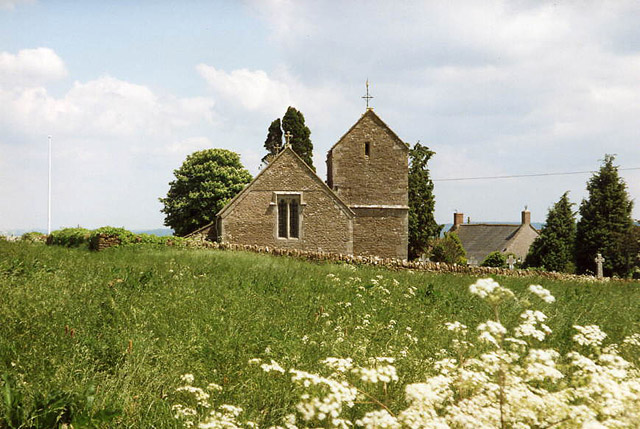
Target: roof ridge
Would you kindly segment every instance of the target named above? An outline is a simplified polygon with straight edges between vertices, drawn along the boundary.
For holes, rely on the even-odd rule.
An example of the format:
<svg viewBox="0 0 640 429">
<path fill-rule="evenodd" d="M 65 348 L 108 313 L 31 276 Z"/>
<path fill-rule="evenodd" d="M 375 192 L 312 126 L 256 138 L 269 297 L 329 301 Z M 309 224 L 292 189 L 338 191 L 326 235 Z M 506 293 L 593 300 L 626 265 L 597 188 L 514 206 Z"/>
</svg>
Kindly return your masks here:
<svg viewBox="0 0 640 429">
<path fill-rule="evenodd" d="M 310 172 L 313 179 L 320 183 L 320 186 L 325 188 L 325 190 L 329 192 L 329 195 L 337 201 L 350 216 L 355 217 L 355 213 L 349 207 L 317 174 L 293 149 L 291 146 L 286 146 L 283 150 L 276 155 L 268 165 L 263 169 L 233 198 L 216 214 L 216 217 L 221 216 L 237 203 L 252 185 L 257 181 L 260 176 L 271 168 L 281 156 L 289 150 L 299 162 Z"/>
<path fill-rule="evenodd" d="M 402 140 L 373 110 L 372 108 L 368 108 L 354 124 L 343 134 L 329 150 L 327 153 L 327 157 L 338 144 L 342 142 L 345 137 L 368 115 L 373 116 L 374 119 L 380 122 L 382 126 L 388 130 L 394 138 L 402 144 L 405 148 L 409 149 L 409 145 Z"/>
</svg>

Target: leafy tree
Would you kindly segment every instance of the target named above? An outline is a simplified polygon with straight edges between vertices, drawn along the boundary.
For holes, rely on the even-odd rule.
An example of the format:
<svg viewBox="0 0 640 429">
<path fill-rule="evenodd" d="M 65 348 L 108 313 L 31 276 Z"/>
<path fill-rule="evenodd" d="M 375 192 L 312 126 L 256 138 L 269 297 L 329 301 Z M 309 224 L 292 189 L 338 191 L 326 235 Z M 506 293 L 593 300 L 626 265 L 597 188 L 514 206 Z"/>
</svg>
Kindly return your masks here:
<svg viewBox="0 0 640 429">
<path fill-rule="evenodd" d="M 449 233 L 445 233 L 443 237 L 439 237 L 431 240 L 431 253 L 430 260 L 434 262 L 443 262 L 451 264 L 465 264 L 467 263 L 465 250 L 457 234 L 453 232 Z"/>
<path fill-rule="evenodd" d="M 598 172 L 593 175 L 587 183 L 588 199 L 583 200 L 580 207 L 581 218 L 577 224 L 575 253 L 576 259 L 576 266 L 579 273 L 595 272 L 596 268 L 595 257 L 600 252 L 605 259 L 603 266 L 604 274 L 608 276 L 612 275 L 627 276 L 633 264 L 634 256 L 628 242 L 628 236 L 631 232 L 633 225 L 633 221 L 631 217 L 633 203 L 629 198 L 624 180 L 618 176 L 618 167 L 613 164 L 615 156 L 606 154 L 603 164 Z"/>
<path fill-rule="evenodd" d="M 408 252 L 411 259 L 418 257 L 427 249 L 430 240 L 439 236 L 442 226 L 437 224 L 434 217 L 435 199 L 433 193 L 434 186 L 429 174 L 428 162 L 435 153 L 428 148 L 417 142 L 409 152 L 410 164 L 408 177 L 409 235 Z"/>
<path fill-rule="evenodd" d="M 238 154 L 224 149 L 209 149 L 195 152 L 188 156 L 180 168 L 174 171 L 175 179 L 169 183 L 170 188 L 166 198 L 159 199 L 165 205 L 161 211 L 166 214 L 164 224 L 172 228 L 177 236 L 183 236 L 213 221 L 217 212 L 251 180 L 251 175 L 242 165 Z"/>
<path fill-rule="evenodd" d="M 301 112 L 290 106 L 287 110 L 282 120 L 282 128 L 285 134 L 288 132 L 292 135 L 291 142 L 292 149 L 315 171 L 312 159 L 313 146 L 310 137 L 311 132 L 305 124 L 305 120 L 303 115 Z"/>
<path fill-rule="evenodd" d="M 279 149 L 283 147 L 283 139 L 282 141 L 283 134 L 281 126 L 281 122 L 279 118 L 274 120 L 269 127 L 267 137 L 265 141 L 264 146 L 268 153 L 262 158 L 262 162 L 266 164 L 277 154 Z"/>
<path fill-rule="evenodd" d="M 536 239 L 533 243 L 525 260 L 524 267 L 540 267 L 550 271 L 565 272 L 570 272 L 574 269 L 573 262 L 575 237 L 576 235 L 576 225 L 575 214 L 572 209 L 573 204 L 568 200 L 568 192 L 565 192 L 560 199 L 548 212 L 545 225 Z"/>
<path fill-rule="evenodd" d="M 487 256 L 481 264 L 481 266 L 486 267 L 492 267 L 501 268 L 506 267 L 506 262 L 507 260 L 506 255 L 499 251 L 495 251 L 488 254 Z"/>
</svg>

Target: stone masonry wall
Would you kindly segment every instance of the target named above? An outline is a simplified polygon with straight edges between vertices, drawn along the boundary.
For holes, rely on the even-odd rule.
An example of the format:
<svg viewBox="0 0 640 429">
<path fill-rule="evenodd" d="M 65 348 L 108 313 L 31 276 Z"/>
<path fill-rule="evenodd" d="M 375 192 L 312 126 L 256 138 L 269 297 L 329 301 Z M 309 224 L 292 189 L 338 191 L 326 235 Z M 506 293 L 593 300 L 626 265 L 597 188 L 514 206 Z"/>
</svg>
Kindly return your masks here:
<svg viewBox="0 0 640 429">
<path fill-rule="evenodd" d="M 250 186 L 247 190 L 221 218 L 221 240 L 233 243 L 305 250 L 318 250 L 341 253 L 353 253 L 353 217 L 330 196 L 329 190 L 312 175 L 291 152 L 285 152 L 273 162 L 279 163 L 264 171 Z M 299 239 L 282 239 L 277 237 L 277 208 L 274 192 L 301 193 L 301 218 Z"/>
<path fill-rule="evenodd" d="M 354 255 L 370 255 L 385 258 L 392 258 L 407 259 L 408 239 L 408 209 L 354 209 L 356 216 L 354 227 Z"/>
<path fill-rule="evenodd" d="M 354 205 L 389 205 L 408 206 L 408 151 L 376 117 L 372 111 L 367 111 L 361 119 L 342 139 L 331 151 L 328 166 L 333 171 L 329 176 L 329 182 L 333 189 L 350 207 Z M 370 143 L 370 156 L 365 155 L 365 141 Z"/>
</svg>

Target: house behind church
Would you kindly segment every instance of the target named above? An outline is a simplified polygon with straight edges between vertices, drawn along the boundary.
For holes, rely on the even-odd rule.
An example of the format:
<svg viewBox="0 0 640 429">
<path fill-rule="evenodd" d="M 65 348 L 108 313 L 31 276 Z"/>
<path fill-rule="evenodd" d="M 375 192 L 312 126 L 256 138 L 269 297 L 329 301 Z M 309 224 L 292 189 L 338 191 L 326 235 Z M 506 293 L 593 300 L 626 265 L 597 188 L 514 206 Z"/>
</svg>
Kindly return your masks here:
<svg viewBox="0 0 640 429">
<path fill-rule="evenodd" d="M 514 254 L 517 259 L 524 260 L 534 240 L 539 236 L 539 232 L 531 225 L 531 214 L 527 209 L 521 212 L 521 224 L 498 224 L 464 223 L 464 213 L 454 213 L 454 222 L 449 231 L 457 234 L 467 254 L 467 259 L 471 265 L 481 264 L 490 253 L 497 251 L 505 254 L 510 253 Z"/>
<path fill-rule="evenodd" d="M 369 107 L 358 121 L 340 138 L 327 154 L 327 179 L 326 184 L 289 146 L 283 150 L 234 198 L 217 215 L 217 240 L 225 242 L 307 250 L 316 250 L 346 254 L 365 255 L 406 259 L 408 246 L 408 146 Z"/>
</svg>

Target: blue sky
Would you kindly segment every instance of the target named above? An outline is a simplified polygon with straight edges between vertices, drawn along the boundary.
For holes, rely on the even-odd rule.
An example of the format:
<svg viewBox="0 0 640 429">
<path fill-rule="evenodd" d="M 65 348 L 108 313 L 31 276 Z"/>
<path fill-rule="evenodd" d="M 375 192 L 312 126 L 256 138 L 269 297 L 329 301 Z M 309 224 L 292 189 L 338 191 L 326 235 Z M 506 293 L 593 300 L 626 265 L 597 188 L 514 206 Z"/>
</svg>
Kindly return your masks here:
<svg viewBox="0 0 640 429">
<path fill-rule="evenodd" d="M 0 202 L 0 230 L 42 228 L 46 226 L 47 164 L 46 153 L 47 135 L 53 135 L 53 227 L 115 225 L 133 229 L 162 227 L 159 198 L 165 195 L 173 172 L 192 151 L 216 146 L 237 151 L 252 174 L 257 174 L 268 124 L 293 104 L 305 114 L 315 148 L 314 162 L 324 179 L 326 151 L 364 112 L 364 82 L 369 77 L 375 111 L 410 145 L 419 140 L 437 152 L 431 163 L 433 178 L 467 177 L 596 170 L 605 153 L 614 153 L 621 168 L 640 168 L 640 3 L 633 1 L 601 2 L 488 1 L 420 2 L 353 1 L 340 2 L 268 0 L 241 2 L 92 2 L 0 0 Z M 549 208 L 567 189 L 576 204 L 584 197 L 588 174 L 516 179 L 436 182 L 436 220 L 448 223 L 457 209 L 475 221 L 519 221 L 519 213 L 527 204 L 535 221 L 543 221 Z M 640 170 L 621 170 L 634 200 L 640 195 Z"/>
</svg>

